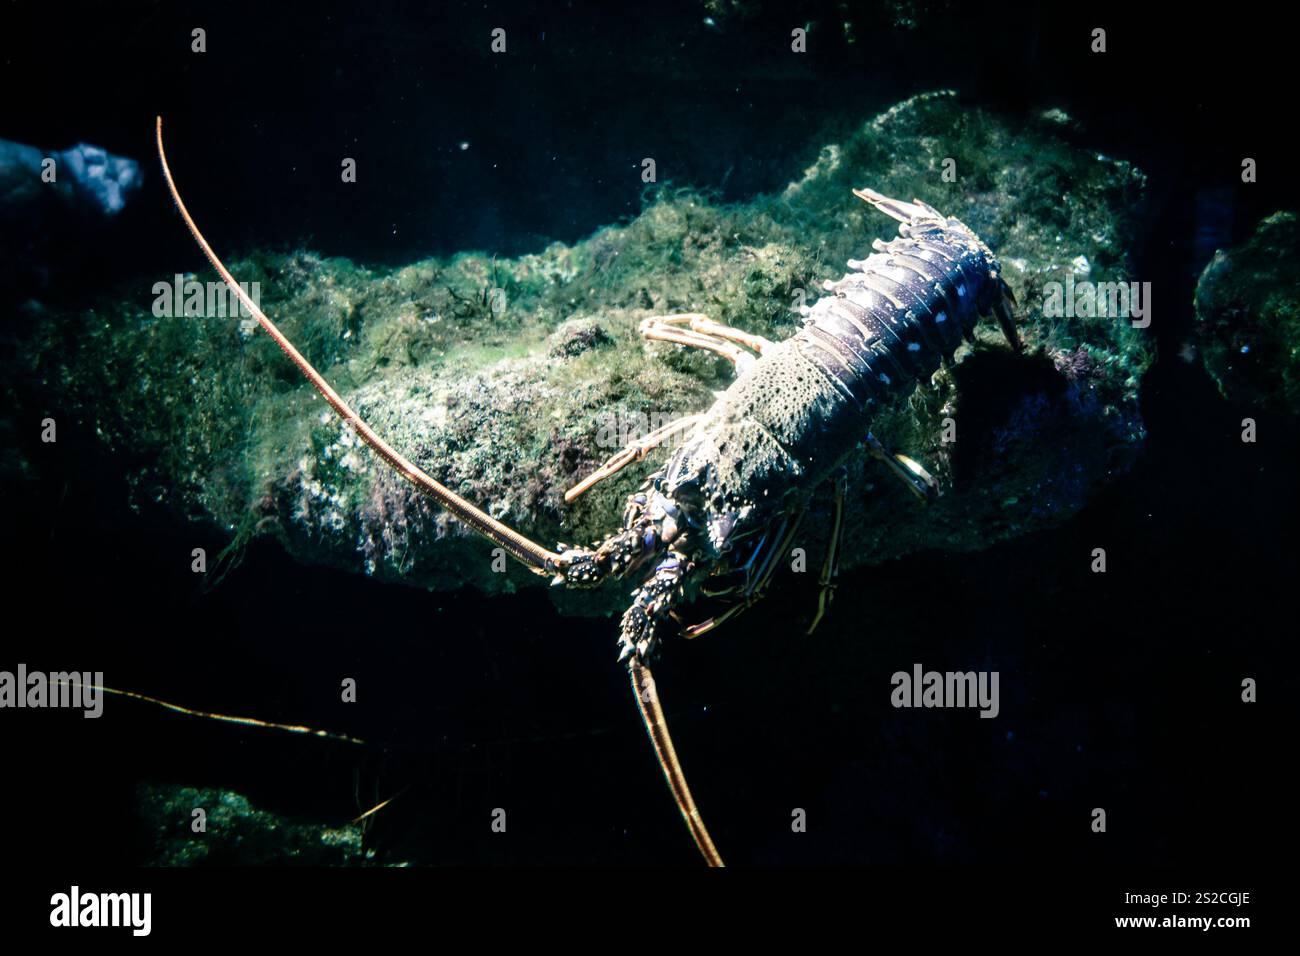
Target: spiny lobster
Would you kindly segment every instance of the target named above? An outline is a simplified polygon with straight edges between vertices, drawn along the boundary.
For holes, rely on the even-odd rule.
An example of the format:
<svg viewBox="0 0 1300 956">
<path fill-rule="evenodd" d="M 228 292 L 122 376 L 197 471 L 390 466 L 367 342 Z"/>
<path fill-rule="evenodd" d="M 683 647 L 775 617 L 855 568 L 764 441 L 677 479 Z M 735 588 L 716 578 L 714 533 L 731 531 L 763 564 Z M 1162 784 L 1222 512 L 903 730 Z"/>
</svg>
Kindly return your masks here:
<svg viewBox="0 0 1300 956">
<path fill-rule="evenodd" d="M 432 478 L 372 430 L 257 306 L 209 245 L 185 207 L 166 161 L 160 116 L 156 125 L 157 148 L 167 186 L 188 229 L 229 288 L 344 421 L 398 474 L 476 531 L 555 584 L 587 588 L 649 568 L 620 624 L 619 659 L 628 667 L 638 707 L 673 797 L 702 855 L 711 866 L 723 863 L 696 805 L 675 752 L 649 663 L 667 621 L 679 621 L 677 609 L 695 590 L 724 601 L 725 611 L 681 630 L 688 639 L 710 631 L 759 600 L 814 494 L 827 483 L 834 488 L 834 515 L 812 630 L 823 616 L 835 584 L 844 497 L 841 463 L 862 444 L 923 501 L 937 494 L 937 482 L 912 458 L 887 451 L 868 429 L 881 404 L 901 401 L 952 358 L 962 340 L 971 341 L 979 316 L 994 313 L 1011 348 L 1021 350 L 1012 313 L 1016 302 L 991 251 L 968 227 L 919 200 L 908 203 L 862 188 L 853 194 L 901 223 L 893 241 L 875 240 L 869 258 L 848 261 L 849 274 L 823 285 L 828 294 L 802 309 L 803 326 L 791 339 L 775 342 L 722 325 L 697 312 L 647 318 L 639 326 L 644 338 L 712 351 L 732 361 L 738 376 L 707 411 L 670 422 L 617 453 L 564 495 L 571 500 L 673 437 L 681 442 L 670 457 L 627 501 L 620 530 L 590 547 L 545 548 L 516 532 Z M 705 578 L 723 578 L 723 586 L 703 587 Z"/>
</svg>

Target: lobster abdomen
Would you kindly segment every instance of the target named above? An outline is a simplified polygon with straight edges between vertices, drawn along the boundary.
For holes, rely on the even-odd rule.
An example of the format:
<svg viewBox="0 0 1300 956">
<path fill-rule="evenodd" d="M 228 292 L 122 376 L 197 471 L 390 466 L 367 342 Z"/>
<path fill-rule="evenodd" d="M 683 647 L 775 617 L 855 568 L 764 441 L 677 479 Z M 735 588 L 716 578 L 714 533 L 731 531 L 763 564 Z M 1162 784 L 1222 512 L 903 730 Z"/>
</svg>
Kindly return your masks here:
<svg viewBox="0 0 1300 956">
<path fill-rule="evenodd" d="M 849 260 L 851 271 L 839 280 L 824 284 L 828 294 L 805 311 L 805 325 L 792 340 L 853 405 L 866 412 L 877 402 L 896 400 L 910 393 L 918 383 L 927 380 L 945 359 L 949 360 L 964 337 L 969 340 L 981 312 L 987 312 L 1001 291 L 997 264 L 985 246 L 959 221 L 949 219 L 947 224 L 876 244 L 877 251 L 863 261 Z"/>
</svg>

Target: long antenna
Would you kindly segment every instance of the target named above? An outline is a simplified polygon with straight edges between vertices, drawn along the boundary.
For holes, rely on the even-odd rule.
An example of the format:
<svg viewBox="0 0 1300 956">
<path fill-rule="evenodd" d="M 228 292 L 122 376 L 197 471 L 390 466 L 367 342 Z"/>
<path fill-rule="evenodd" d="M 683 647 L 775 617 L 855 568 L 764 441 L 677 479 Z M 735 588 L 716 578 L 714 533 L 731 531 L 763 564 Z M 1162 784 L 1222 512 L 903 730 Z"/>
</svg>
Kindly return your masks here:
<svg viewBox="0 0 1300 956">
<path fill-rule="evenodd" d="M 432 498 L 473 529 L 506 550 L 537 573 L 551 576 L 563 567 L 562 555 L 548 550 L 511 529 L 433 479 L 388 444 L 362 420 L 239 285 L 197 227 L 180 196 L 169 167 L 162 138 L 162 118 L 156 118 L 157 150 L 168 189 L 187 227 L 209 261 L 243 305 L 325 399 L 344 422 L 352 426 L 360 438 L 418 490 Z M 671 792 L 699 850 L 711 867 L 724 865 L 696 807 L 672 742 L 650 668 L 634 658 L 629 669 L 638 706 Z"/>
<path fill-rule="evenodd" d="M 393 448 L 364 422 L 267 316 L 241 287 L 216 254 L 196 225 L 180 196 L 168 165 L 162 138 L 162 118 L 156 118 L 156 137 L 158 154 L 169 191 L 185 223 L 205 255 L 238 299 L 343 420 L 354 428 L 358 436 L 405 479 L 480 534 L 502 547 L 538 574 L 551 575 L 557 572 L 559 555 L 526 538 L 500 522 L 441 484 Z"/>
<path fill-rule="evenodd" d="M 634 656 L 629 666 L 634 694 L 647 731 L 676 804 L 700 852 L 710 867 L 721 867 L 725 865 L 705 825 L 688 786 L 684 771 L 677 757 L 657 691 L 656 684 L 650 669 Z"/>
</svg>

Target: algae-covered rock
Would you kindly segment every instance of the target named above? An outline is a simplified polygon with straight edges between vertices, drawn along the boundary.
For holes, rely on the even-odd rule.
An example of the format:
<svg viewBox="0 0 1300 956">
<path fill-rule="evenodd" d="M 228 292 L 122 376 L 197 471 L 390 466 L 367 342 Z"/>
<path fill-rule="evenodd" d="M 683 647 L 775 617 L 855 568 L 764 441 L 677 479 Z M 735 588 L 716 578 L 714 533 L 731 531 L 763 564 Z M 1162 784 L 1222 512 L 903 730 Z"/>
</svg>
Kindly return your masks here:
<svg viewBox="0 0 1300 956">
<path fill-rule="evenodd" d="M 1199 277 L 1195 297 L 1198 341 L 1205 366 L 1225 398 L 1300 415 L 1300 290 L 1297 286 L 1295 265 L 1300 259 L 1300 225 L 1294 212 L 1277 212 L 1262 221 L 1249 241 L 1230 251 L 1218 250 Z"/>
<path fill-rule="evenodd" d="M 616 529 L 624 499 L 664 456 L 660 450 L 566 507 L 562 492 L 627 441 L 685 412 L 702 410 L 730 380 L 730 365 L 710 354 L 640 340 L 636 325 L 651 314 L 690 311 L 778 340 L 794 333 L 799 321 L 795 308 L 897 226 L 850 195 L 854 185 L 928 202 L 970 224 L 1000 257 L 1021 306 L 1025 357 L 1012 357 L 990 321 L 955 365 L 870 426 L 879 439 L 925 463 L 945 487 L 939 502 L 924 508 L 863 453 L 851 463 L 843 566 L 873 564 L 924 548 L 971 550 L 1061 521 L 1129 463 L 1143 436 L 1136 389 L 1150 358 L 1144 332 L 1116 317 L 1044 318 L 1044 284 L 1074 278 L 1126 280 L 1145 177 L 1131 165 L 1070 146 L 1057 115 L 1004 119 L 938 92 L 909 99 L 831 145 L 781 193 L 722 207 L 689 190 L 663 189 L 635 220 L 510 261 L 472 253 L 383 272 L 309 254 L 261 254 L 228 263 L 238 278 L 259 284 L 263 307 L 375 429 L 441 481 L 540 542 L 588 543 Z M 238 542 L 269 533 L 300 559 L 429 588 L 477 587 L 492 593 L 543 579 L 492 560 L 491 549 L 380 466 L 260 331 L 253 335 L 234 318 L 153 317 L 149 300 L 112 301 L 81 315 L 46 315 L 16 353 L 28 390 L 16 399 L 58 411 L 77 428 L 93 431 L 126 471 L 137 499 L 166 502 L 193 519 L 216 522 Z M 616 607 L 626 600 L 627 586 L 563 597 L 574 610 Z M 825 510 L 812 513 L 800 541 L 812 556 L 827 523 Z"/>
<path fill-rule="evenodd" d="M 252 805 L 246 797 L 233 791 L 157 784 L 142 784 L 136 787 L 140 817 L 149 830 L 149 866 L 239 865 L 365 865 L 374 860 L 374 852 L 364 849 L 362 825 L 348 822 L 339 827 L 290 820 Z M 203 827 L 195 829 L 195 810 L 202 809 Z"/>
</svg>

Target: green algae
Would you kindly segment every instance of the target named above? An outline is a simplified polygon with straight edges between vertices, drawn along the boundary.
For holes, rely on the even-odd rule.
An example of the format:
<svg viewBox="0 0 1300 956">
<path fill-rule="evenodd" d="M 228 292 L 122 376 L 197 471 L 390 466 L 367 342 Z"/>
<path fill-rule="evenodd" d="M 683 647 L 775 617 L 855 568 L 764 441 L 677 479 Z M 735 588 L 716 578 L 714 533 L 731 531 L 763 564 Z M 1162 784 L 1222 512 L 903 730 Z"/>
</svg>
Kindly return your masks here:
<svg viewBox="0 0 1300 956">
<path fill-rule="evenodd" d="M 335 826 L 289 819 L 253 805 L 245 796 L 229 790 L 142 783 L 137 789 L 141 819 L 146 827 L 150 856 L 147 862 L 150 866 L 257 865 L 359 866 L 375 864 L 375 852 L 364 847 L 364 828 L 356 822 Z M 194 810 L 203 809 L 203 827 L 199 831 L 194 828 Z"/>
<path fill-rule="evenodd" d="M 1294 212 L 1278 212 L 1264 219 L 1246 242 L 1233 250 L 1217 250 L 1198 280 L 1195 298 L 1198 340 L 1204 364 L 1225 398 L 1300 415 L 1300 294 L 1295 283 L 1294 264 L 1300 257 L 1300 225 Z"/>
</svg>

